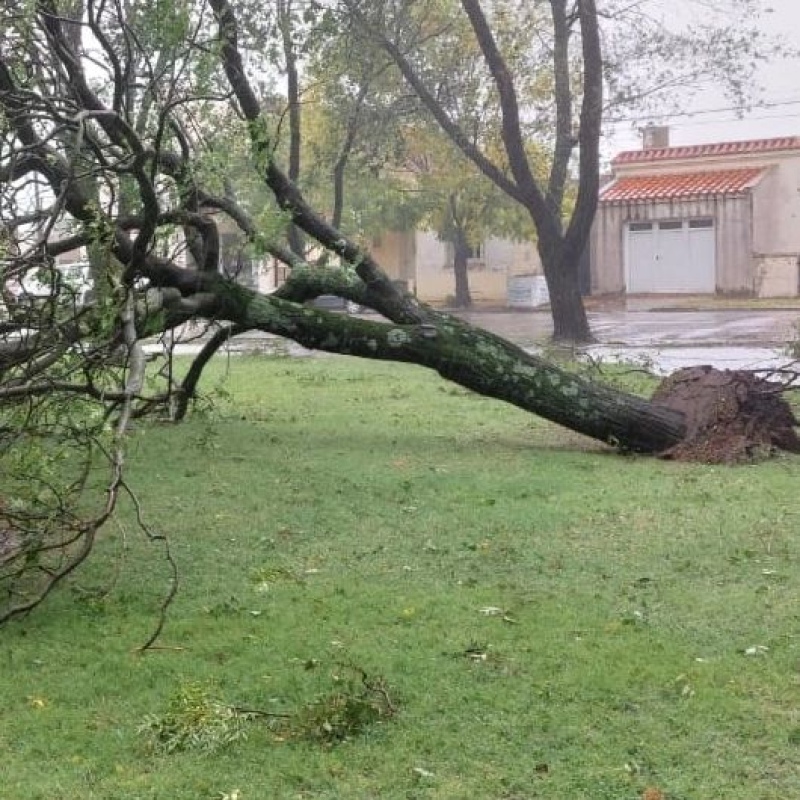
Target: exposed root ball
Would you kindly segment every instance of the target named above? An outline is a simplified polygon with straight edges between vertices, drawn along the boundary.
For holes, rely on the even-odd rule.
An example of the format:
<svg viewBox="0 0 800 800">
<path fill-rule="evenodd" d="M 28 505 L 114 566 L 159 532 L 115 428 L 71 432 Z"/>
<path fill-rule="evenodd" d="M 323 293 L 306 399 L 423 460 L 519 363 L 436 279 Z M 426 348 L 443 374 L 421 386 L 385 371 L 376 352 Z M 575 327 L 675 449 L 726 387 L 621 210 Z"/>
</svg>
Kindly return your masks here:
<svg viewBox="0 0 800 800">
<path fill-rule="evenodd" d="M 687 432 L 684 440 L 660 454 L 663 458 L 710 463 L 740 463 L 773 454 L 777 449 L 800 453 L 800 442 L 795 427 L 798 423 L 790 407 L 782 395 L 784 387 L 745 370 L 718 370 L 709 366 L 699 366 L 680 370 L 667 377 L 656 390 L 652 398 L 653 402 L 682 412 L 686 418 Z"/>
</svg>

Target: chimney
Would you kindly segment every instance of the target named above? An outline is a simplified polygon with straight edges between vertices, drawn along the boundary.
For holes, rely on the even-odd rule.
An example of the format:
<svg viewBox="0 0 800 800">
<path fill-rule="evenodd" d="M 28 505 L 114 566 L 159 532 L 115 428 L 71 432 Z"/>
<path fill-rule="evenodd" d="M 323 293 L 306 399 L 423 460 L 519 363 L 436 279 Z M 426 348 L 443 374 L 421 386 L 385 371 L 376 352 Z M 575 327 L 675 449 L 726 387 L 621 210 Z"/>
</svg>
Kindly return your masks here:
<svg viewBox="0 0 800 800">
<path fill-rule="evenodd" d="M 642 145 L 644 150 L 666 148 L 670 146 L 669 126 L 659 125 L 648 125 L 641 130 L 642 138 Z"/>
</svg>

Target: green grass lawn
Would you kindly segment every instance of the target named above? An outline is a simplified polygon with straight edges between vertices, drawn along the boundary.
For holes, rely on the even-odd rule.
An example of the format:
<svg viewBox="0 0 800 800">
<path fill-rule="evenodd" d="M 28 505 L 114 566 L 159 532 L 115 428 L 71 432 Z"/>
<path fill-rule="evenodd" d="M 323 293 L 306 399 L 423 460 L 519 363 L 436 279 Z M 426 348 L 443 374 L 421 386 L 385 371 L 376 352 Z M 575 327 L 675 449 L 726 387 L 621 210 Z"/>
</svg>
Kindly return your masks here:
<svg viewBox="0 0 800 800">
<path fill-rule="evenodd" d="M 211 409 L 180 426 L 150 424 L 136 432 L 129 458 L 129 479 L 154 530 L 168 537 L 181 585 L 157 650 L 136 653 L 155 625 L 170 577 L 161 542 L 147 542 L 128 507 L 106 531 L 92 563 L 34 614 L 0 631 L 0 798 L 6 800 L 109 798 L 175 800 L 301 798 L 360 800 L 634 800 L 653 788 L 666 800 L 783 800 L 800 797 L 800 578 L 798 566 L 800 460 L 786 457 L 755 467 L 715 468 L 622 457 L 514 409 L 467 393 L 416 368 L 335 358 L 289 359 L 236 358 L 209 369 L 206 390 L 228 376 Z M 284 726 L 261 715 L 242 723 L 247 736 L 211 751 L 195 746 L 167 754 L 139 729 L 149 717 L 163 722 L 176 695 L 191 690 L 227 705 L 292 715 Z M 362 669 L 396 711 L 334 745 L 304 735 L 338 697 L 359 691 Z"/>
</svg>

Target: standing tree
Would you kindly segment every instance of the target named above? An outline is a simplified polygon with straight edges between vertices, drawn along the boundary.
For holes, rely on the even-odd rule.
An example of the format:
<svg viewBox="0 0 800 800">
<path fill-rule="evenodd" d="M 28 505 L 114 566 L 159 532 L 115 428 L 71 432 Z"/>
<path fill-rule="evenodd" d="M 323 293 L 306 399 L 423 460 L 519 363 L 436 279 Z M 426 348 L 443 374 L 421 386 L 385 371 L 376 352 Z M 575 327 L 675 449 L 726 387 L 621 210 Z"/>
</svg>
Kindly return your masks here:
<svg viewBox="0 0 800 800">
<path fill-rule="evenodd" d="M 652 3 L 620 0 L 555 0 L 525 4 L 510 0 L 488 3 L 472 0 L 419 3 L 412 0 L 391 0 L 378 4 L 357 0 L 339 0 L 341 12 L 371 42 L 377 42 L 391 57 L 402 75 L 449 138 L 485 177 L 526 210 L 537 230 L 539 250 L 550 294 L 555 340 L 590 341 L 591 335 L 581 296 L 579 264 L 587 245 L 599 191 L 599 145 L 603 112 L 664 105 L 668 92 L 679 90 L 681 99 L 708 80 L 720 81 L 741 105 L 756 62 L 767 52 L 755 26 L 760 2 L 748 0 L 739 9 L 730 1 L 731 15 L 701 26 L 676 27 L 653 15 Z M 503 147 L 493 152 L 486 149 L 453 110 L 448 75 L 437 69 L 437 39 L 448 36 L 460 12 L 469 24 L 492 85 L 490 95 L 479 98 L 483 108 L 499 117 Z M 549 170 L 539 175 L 527 154 L 530 140 L 550 147 Z M 569 186 L 576 181 L 578 189 L 570 209 L 564 205 Z M 611 89 L 610 102 L 604 104 L 604 83 Z M 604 58 L 601 39 L 608 43 L 608 58 Z"/>
<path fill-rule="evenodd" d="M 597 11 L 593 0 L 584 0 L 568 10 L 567 0 L 553 0 L 550 4 L 552 34 L 541 38 L 543 52 L 549 60 L 555 110 L 555 122 L 549 174 L 544 182 L 537 177 L 528 157 L 528 127 L 512 72 L 513 64 L 504 56 L 481 5 L 477 0 L 462 0 L 461 4 L 492 80 L 491 95 L 498 113 L 503 148 L 495 159 L 463 126 L 447 106 L 448 94 L 439 90 L 448 77 L 429 72 L 424 32 L 432 25 L 438 26 L 455 11 L 451 3 L 418 5 L 407 1 L 377 6 L 358 0 L 342 0 L 342 9 L 367 36 L 378 41 L 395 62 L 402 75 L 449 138 L 483 174 L 529 213 L 538 233 L 538 246 L 549 290 L 556 340 L 587 341 L 592 337 L 581 296 L 579 266 L 588 238 L 596 207 L 599 184 L 599 143 L 602 117 L 603 67 Z M 576 146 L 579 152 L 579 187 L 571 215 L 565 225 L 564 202 L 571 159 Z M 515 9 L 523 24 L 505 28 L 512 40 L 526 22 L 535 31 L 542 23 L 539 4 L 532 4 L 529 12 Z M 515 4 L 498 3 L 495 10 L 510 14 Z M 579 121 L 575 119 L 576 84 L 579 88 Z M 578 48 L 582 57 L 575 59 L 574 48 Z"/>
<path fill-rule="evenodd" d="M 419 226 L 435 231 L 452 249 L 455 305 L 462 308 L 471 305 L 468 259 L 485 237 L 495 234 L 529 238 L 536 236 L 525 211 L 485 177 L 475 175 L 469 162 L 442 131 L 398 74 L 385 52 L 363 37 L 357 25 L 345 25 L 314 49 L 308 72 L 307 114 L 316 115 L 306 139 L 309 155 L 301 184 L 324 208 L 329 190 L 328 172 L 333 172 L 334 199 L 331 223 L 340 228 L 344 206 L 344 186 L 347 181 L 350 214 L 358 233 L 379 233 L 388 228 Z M 490 152 L 501 152 L 500 119 L 491 94 L 491 81 L 483 69 L 483 58 L 465 19 L 446 15 L 440 19 L 427 15 L 425 28 L 416 33 L 428 50 L 427 72 L 438 76 L 437 95 L 461 128 L 470 132 L 474 144 Z"/>
<path fill-rule="evenodd" d="M 318 208 L 325 209 L 331 225 L 353 235 L 378 234 L 387 226 L 410 224 L 418 215 L 402 191 L 403 182 L 395 179 L 395 169 L 402 159 L 404 127 L 417 115 L 417 101 L 400 85 L 390 69 L 391 65 L 383 52 L 360 47 L 357 59 L 352 55 L 359 46 L 347 33 L 337 31 L 324 36 L 325 25 L 320 24 L 320 44 L 314 49 L 308 65 L 305 113 L 308 122 L 303 142 L 304 168 L 300 185 Z"/>
</svg>

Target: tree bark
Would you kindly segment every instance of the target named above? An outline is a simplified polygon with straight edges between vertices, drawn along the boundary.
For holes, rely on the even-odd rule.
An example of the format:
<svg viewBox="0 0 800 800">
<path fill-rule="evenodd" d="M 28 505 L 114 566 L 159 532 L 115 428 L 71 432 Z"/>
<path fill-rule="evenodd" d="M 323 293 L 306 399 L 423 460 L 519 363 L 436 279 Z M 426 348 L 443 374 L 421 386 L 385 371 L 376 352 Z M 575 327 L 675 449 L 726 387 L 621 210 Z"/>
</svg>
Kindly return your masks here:
<svg viewBox="0 0 800 800">
<path fill-rule="evenodd" d="M 580 292 L 580 257 L 572 255 L 571 243 L 560 236 L 551 241 L 540 238 L 538 248 L 547 283 L 554 327 L 553 336 L 554 341 L 573 342 L 590 342 L 593 338 Z"/>
<path fill-rule="evenodd" d="M 218 319 L 231 321 L 241 329 L 256 329 L 284 336 L 310 349 L 373 359 L 412 363 L 437 371 L 439 375 L 483 395 L 502 400 L 582 434 L 624 450 L 658 454 L 682 441 L 686 430 L 683 414 L 651 403 L 643 399 L 582 378 L 529 353 L 502 338 L 443 313 L 428 309 L 426 322 L 414 325 L 396 325 L 308 308 L 271 296 L 263 296 L 233 283 L 217 287 L 215 307 L 207 309 Z"/>
<path fill-rule="evenodd" d="M 464 309 L 472 307 L 472 301 L 469 284 L 469 258 L 471 251 L 466 236 L 462 230 L 458 229 L 454 234 L 452 243 L 454 252 L 455 307 Z"/>
</svg>

